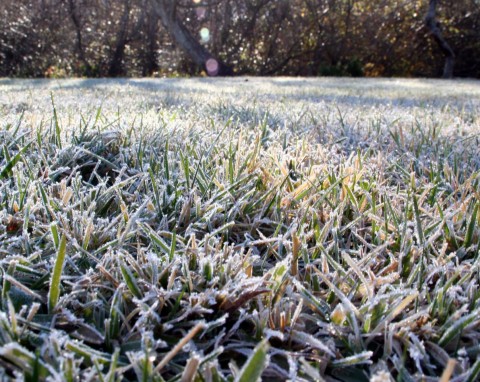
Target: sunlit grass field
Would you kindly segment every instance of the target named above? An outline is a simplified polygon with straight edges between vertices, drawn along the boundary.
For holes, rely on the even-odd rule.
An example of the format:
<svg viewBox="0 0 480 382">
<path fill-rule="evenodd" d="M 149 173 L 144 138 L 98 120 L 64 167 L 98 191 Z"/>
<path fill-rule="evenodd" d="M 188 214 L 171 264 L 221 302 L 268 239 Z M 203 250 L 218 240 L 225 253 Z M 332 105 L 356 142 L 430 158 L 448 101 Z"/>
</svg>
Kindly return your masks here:
<svg viewBox="0 0 480 382">
<path fill-rule="evenodd" d="M 87 381 L 285 381 L 477 381 L 480 377 L 480 149 L 480 82 L 470 81 L 367 79 L 238 78 L 232 79 L 102 80 L 0 80 L 0 379 Z"/>
</svg>

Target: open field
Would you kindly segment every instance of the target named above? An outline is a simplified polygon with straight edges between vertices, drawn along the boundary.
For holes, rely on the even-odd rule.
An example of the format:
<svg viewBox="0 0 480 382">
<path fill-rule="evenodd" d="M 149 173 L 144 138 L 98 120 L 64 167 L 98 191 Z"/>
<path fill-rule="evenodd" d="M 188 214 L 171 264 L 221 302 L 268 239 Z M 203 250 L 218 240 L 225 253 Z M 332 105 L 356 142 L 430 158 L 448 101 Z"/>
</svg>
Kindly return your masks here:
<svg viewBox="0 0 480 382">
<path fill-rule="evenodd" d="M 99 80 L 0 80 L 0 380 L 23 376 L 28 380 L 254 381 L 261 375 L 265 381 L 419 381 L 477 381 L 480 377 L 480 149 L 480 82 L 467 81 L 241 78 L 237 79 Z"/>
</svg>

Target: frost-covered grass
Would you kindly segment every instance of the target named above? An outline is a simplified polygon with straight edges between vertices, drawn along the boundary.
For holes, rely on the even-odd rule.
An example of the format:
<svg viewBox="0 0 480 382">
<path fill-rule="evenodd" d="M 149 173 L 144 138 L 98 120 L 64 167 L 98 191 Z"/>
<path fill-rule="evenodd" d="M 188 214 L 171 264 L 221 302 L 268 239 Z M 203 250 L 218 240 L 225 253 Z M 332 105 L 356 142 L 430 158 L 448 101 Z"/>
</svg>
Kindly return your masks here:
<svg viewBox="0 0 480 382">
<path fill-rule="evenodd" d="M 260 374 L 264 380 L 321 381 L 417 381 L 476 381 L 480 375 L 480 227 L 480 83 L 471 81 L 307 79 L 253 79 L 0 81 L 0 377 L 30 380 L 254 381 Z"/>
</svg>

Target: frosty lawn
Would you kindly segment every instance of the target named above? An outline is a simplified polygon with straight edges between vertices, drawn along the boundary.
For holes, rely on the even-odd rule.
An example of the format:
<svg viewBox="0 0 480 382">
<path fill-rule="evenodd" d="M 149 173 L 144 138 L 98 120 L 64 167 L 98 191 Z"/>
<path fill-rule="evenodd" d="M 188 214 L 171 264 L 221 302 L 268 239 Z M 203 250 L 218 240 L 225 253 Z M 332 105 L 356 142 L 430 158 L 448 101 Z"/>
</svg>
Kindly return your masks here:
<svg viewBox="0 0 480 382">
<path fill-rule="evenodd" d="M 480 375 L 479 207 L 480 203 L 480 83 L 467 81 L 241 78 L 237 79 L 102 80 L 0 80 L 0 287 L 0 378 L 25 375 L 27 379 L 181 381 L 254 381 L 262 375 L 263 380 L 321 381 L 404 380 L 476 381 Z"/>
</svg>

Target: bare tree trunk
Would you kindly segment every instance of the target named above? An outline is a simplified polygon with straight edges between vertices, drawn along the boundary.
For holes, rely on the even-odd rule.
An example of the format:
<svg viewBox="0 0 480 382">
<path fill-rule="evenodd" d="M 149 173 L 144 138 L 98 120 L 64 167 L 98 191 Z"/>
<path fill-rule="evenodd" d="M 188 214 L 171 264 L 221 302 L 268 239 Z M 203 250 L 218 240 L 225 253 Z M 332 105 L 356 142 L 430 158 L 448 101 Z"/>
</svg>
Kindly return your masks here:
<svg viewBox="0 0 480 382">
<path fill-rule="evenodd" d="M 153 10 L 152 4 L 145 2 L 144 5 L 144 9 L 146 9 L 148 13 L 146 16 L 146 33 L 147 37 L 144 60 L 143 61 L 142 76 L 149 76 L 158 70 L 157 53 L 157 48 L 158 16 Z"/>
<path fill-rule="evenodd" d="M 130 0 L 124 0 L 124 10 L 122 16 L 116 41 L 116 45 L 114 53 L 111 61 L 109 66 L 108 75 L 114 77 L 124 75 L 123 61 L 125 53 L 125 47 L 127 43 L 127 30 L 130 17 Z"/>
<path fill-rule="evenodd" d="M 177 16 L 177 0 L 152 0 L 154 5 L 155 10 L 167 31 L 178 46 L 191 58 L 194 63 L 206 71 L 209 76 L 228 76 L 233 75 L 233 69 L 214 56 L 202 45 L 192 35 Z"/>
<path fill-rule="evenodd" d="M 76 49 L 78 57 L 85 67 L 84 71 L 86 75 L 91 75 L 92 69 L 91 65 L 90 65 L 85 56 L 83 41 L 82 36 L 82 27 L 78 13 L 76 4 L 75 0 L 69 0 L 68 5 L 70 16 L 75 28 L 76 36 Z"/>
<path fill-rule="evenodd" d="M 455 54 L 452 48 L 444 38 L 441 32 L 439 23 L 436 19 L 436 9 L 438 2 L 437 0 L 430 0 L 427 14 L 425 18 L 425 24 L 432 34 L 435 40 L 443 53 L 445 57 L 445 62 L 443 74 L 443 78 L 452 78 L 455 60 Z"/>
</svg>

